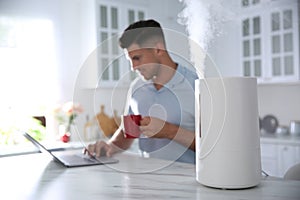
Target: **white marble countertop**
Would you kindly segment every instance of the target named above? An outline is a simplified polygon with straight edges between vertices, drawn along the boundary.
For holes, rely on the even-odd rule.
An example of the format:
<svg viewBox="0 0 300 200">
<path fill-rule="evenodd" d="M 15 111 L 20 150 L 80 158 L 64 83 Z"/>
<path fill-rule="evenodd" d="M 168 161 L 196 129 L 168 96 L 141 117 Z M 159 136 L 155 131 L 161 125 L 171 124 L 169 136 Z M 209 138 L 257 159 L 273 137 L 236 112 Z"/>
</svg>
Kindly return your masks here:
<svg viewBox="0 0 300 200">
<path fill-rule="evenodd" d="M 289 145 L 293 145 L 300 146 L 300 136 L 288 135 L 290 134 L 284 135 L 273 134 L 267 133 L 263 133 L 265 134 L 261 134 L 260 141 L 264 143 L 282 144 L 285 145 L 285 144 Z"/>
<path fill-rule="evenodd" d="M 249 199 L 253 200 L 258 199 L 267 199 L 300 200 L 300 181 L 289 181 L 268 177 L 262 177 L 261 183 L 254 188 L 237 190 L 225 190 L 210 188 L 202 185 L 197 182 L 195 178 L 195 165 L 162 160 L 142 158 L 133 154 L 121 154 L 114 156 L 119 159 L 119 163 L 108 165 L 100 165 L 88 167 L 69 168 L 65 168 L 52 160 L 48 155 L 39 153 L 28 155 L 0 158 L 0 199 L 33 200 L 56 199 L 54 200 L 99 199 L 188 199 Z"/>
</svg>

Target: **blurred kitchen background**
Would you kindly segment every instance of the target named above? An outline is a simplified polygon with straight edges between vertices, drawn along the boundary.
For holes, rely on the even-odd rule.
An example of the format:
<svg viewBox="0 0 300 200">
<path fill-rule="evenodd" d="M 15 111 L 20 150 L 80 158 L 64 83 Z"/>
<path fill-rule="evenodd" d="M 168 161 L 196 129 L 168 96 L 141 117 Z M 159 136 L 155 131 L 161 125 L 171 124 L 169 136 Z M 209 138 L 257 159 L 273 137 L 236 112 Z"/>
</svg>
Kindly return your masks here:
<svg viewBox="0 0 300 200">
<path fill-rule="evenodd" d="M 174 59 L 180 62 L 196 63 L 198 71 L 207 75 L 214 72 L 204 65 L 209 62 L 221 76 L 256 76 L 258 80 L 258 91 L 259 113 L 261 118 L 272 114 L 278 121 L 278 125 L 289 126 L 292 120 L 300 120 L 300 76 L 299 53 L 299 13 L 300 3 L 296 0 L 213 0 L 209 1 L 201 0 L 130 0 L 0 0 L 0 79 L 1 100 L 0 109 L 1 127 L 9 118 L 18 124 L 18 116 L 24 115 L 37 116 L 46 116 L 47 126 L 49 137 L 56 137 L 58 130 L 58 124 L 52 115 L 52 110 L 56 105 L 71 101 L 80 103 L 84 110 L 76 119 L 76 129 L 81 135 L 88 121 L 94 118 L 101 111 L 100 106 L 104 105 L 105 113 L 110 116 L 122 114 L 128 87 L 135 74 L 131 72 L 129 64 L 120 48 L 116 48 L 117 44 L 117 36 L 132 22 L 142 19 L 152 18 L 160 22 L 163 28 L 167 29 L 167 45 L 174 53 Z M 300 158 L 300 149 L 298 143 L 292 160 Z M 196 44 L 204 52 L 204 56 L 191 47 L 191 43 Z"/>
</svg>

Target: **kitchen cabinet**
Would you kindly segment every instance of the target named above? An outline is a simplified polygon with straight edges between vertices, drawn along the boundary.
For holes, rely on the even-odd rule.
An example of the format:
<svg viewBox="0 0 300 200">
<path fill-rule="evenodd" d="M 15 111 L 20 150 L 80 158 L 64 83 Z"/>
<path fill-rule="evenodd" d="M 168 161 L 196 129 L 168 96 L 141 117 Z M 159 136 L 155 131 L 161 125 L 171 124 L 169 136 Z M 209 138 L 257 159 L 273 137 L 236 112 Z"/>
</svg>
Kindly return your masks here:
<svg viewBox="0 0 300 200">
<path fill-rule="evenodd" d="M 278 137 L 275 136 L 271 137 L 264 137 L 264 135 L 261 139 L 261 154 L 262 168 L 265 172 L 271 176 L 283 177 L 287 170 L 292 166 L 300 162 L 300 137 L 294 137 L 290 136 L 282 137 L 284 136 Z"/>
<path fill-rule="evenodd" d="M 145 19 L 146 17 L 147 6 L 142 3 L 138 4 L 130 4 L 129 1 L 125 1 L 115 2 L 103 0 L 98 0 L 96 4 L 97 9 L 96 10 L 97 37 L 98 51 L 98 66 L 96 75 L 101 82 L 98 86 L 110 87 L 114 87 L 120 80 L 125 84 L 129 85 L 130 81 L 136 77 L 134 72 L 131 72 L 131 67 L 125 56 L 124 52 L 120 49 L 118 45 L 119 33 L 123 32 L 124 28 L 130 24 L 136 21 Z M 128 76 L 123 76 L 126 74 Z"/>
<path fill-rule="evenodd" d="M 212 43 L 209 52 L 220 73 L 224 76 L 236 76 L 257 77 L 258 83 L 268 84 L 271 83 L 284 83 L 299 82 L 300 78 L 299 55 L 299 0 L 283 0 L 281 1 L 254 1 L 250 1 L 246 4 L 240 4 L 236 7 L 238 11 L 239 17 L 235 20 L 229 20 L 220 27 L 222 33 Z M 224 49 L 230 49 L 230 51 L 224 51 Z"/>
<path fill-rule="evenodd" d="M 290 0 L 286 1 L 278 1 L 271 5 L 270 5 L 268 10 L 264 10 L 263 2 L 259 5 L 250 5 L 243 8 L 244 11 L 242 17 L 242 40 L 241 47 L 242 53 L 241 60 L 242 72 L 244 76 L 256 76 L 259 83 L 288 82 L 299 80 L 299 44 L 299 37 L 298 2 L 295 0 Z"/>
<path fill-rule="evenodd" d="M 300 162 L 300 158 L 298 157 L 297 156 L 297 152 L 299 151 L 299 147 L 290 145 L 278 145 L 278 162 L 279 166 L 278 167 L 279 175 L 282 176 L 283 176 L 290 167 L 294 165 L 298 162 Z"/>
<path fill-rule="evenodd" d="M 277 151 L 277 146 L 274 144 L 265 144 L 261 142 L 261 158 L 262 170 L 268 174 L 274 176 L 278 176 L 278 167 L 277 162 L 278 164 Z"/>
</svg>

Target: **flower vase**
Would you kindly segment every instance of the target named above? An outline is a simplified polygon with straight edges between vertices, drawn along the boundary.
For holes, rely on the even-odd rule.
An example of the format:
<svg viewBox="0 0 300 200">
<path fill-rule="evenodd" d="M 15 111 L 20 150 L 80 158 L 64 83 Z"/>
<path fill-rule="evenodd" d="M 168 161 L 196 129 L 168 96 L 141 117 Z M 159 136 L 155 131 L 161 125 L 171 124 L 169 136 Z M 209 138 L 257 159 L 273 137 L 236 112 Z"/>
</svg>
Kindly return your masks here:
<svg viewBox="0 0 300 200">
<path fill-rule="evenodd" d="M 70 130 L 72 129 L 70 127 L 69 129 L 64 125 L 60 125 L 59 128 L 59 132 L 60 140 L 65 143 L 68 143 L 70 140 L 71 134 Z"/>
</svg>

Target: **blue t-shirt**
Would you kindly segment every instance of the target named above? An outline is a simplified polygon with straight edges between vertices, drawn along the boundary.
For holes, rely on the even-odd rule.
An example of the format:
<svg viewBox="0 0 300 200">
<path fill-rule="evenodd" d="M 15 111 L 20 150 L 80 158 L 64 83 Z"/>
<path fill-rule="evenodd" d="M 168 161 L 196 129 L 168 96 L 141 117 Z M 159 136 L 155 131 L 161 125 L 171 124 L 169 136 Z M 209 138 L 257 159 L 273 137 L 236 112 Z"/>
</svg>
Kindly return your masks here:
<svg viewBox="0 0 300 200">
<path fill-rule="evenodd" d="M 194 82 L 198 77 L 196 73 L 183 66 L 178 65 L 176 72 L 170 81 L 165 84 L 161 89 L 157 90 L 154 86 L 152 80 L 147 81 L 137 78 L 132 84 L 129 91 L 127 103 L 128 113 L 131 114 L 140 114 L 143 116 L 149 116 L 158 118 L 173 124 L 175 124 L 183 128 L 191 131 L 195 131 L 195 107 Z M 184 162 L 195 163 L 195 152 L 184 146 L 174 141 L 168 139 L 154 138 L 149 138 L 142 135 L 139 139 L 139 147 L 141 151 L 148 153 L 150 157 L 154 157 Z"/>
</svg>

